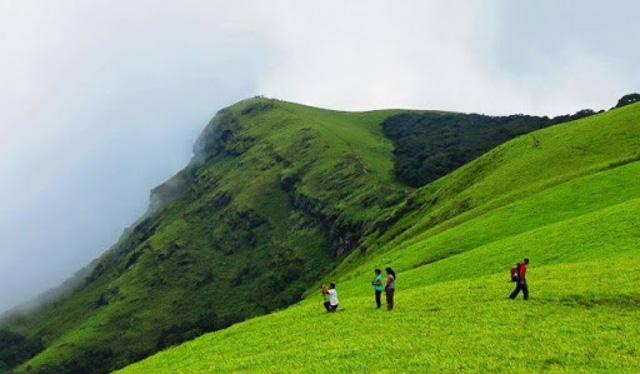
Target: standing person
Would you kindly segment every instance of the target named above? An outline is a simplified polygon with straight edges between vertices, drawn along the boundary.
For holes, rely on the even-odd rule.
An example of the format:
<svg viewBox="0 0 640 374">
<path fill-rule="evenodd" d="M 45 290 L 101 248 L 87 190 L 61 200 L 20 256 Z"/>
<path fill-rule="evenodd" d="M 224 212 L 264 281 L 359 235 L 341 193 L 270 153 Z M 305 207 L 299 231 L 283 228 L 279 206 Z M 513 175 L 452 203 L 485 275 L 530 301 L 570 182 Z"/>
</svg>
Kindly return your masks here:
<svg viewBox="0 0 640 374">
<path fill-rule="evenodd" d="M 386 298 L 387 304 L 387 308 L 390 312 L 394 307 L 394 299 L 395 287 L 396 275 L 394 271 L 389 267 L 385 268 L 387 277 L 385 288 Z"/>
<path fill-rule="evenodd" d="M 382 283 L 381 269 L 375 269 L 374 272 L 375 276 L 372 282 L 372 287 L 373 285 L 375 293 L 375 297 L 377 308 L 375 309 L 380 309 L 381 307 L 381 294 L 384 287 Z"/>
<path fill-rule="evenodd" d="M 335 312 L 338 308 L 338 304 L 339 304 L 337 291 L 335 289 L 335 284 L 331 282 L 328 289 L 323 285 L 321 288 L 321 292 L 329 297 L 329 300 L 323 304 L 327 311 L 328 312 Z"/>
<path fill-rule="evenodd" d="M 529 258 L 525 258 L 524 261 L 517 266 L 517 282 L 515 290 L 510 294 L 510 299 L 515 299 L 521 290 L 522 291 L 524 300 L 528 300 L 529 293 L 526 278 L 526 270 L 529 263 Z"/>
</svg>

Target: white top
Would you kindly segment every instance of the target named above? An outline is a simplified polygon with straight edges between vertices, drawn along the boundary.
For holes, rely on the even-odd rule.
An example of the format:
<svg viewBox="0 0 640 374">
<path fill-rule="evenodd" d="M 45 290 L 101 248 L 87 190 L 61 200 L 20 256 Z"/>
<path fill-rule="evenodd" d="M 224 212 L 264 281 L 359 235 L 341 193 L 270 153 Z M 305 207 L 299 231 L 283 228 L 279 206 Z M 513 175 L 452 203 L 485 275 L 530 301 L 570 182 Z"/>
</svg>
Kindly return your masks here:
<svg viewBox="0 0 640 374">
<path fill-rule="evenodd" d="M 394 289 L 395 287 L 395 279 L 393 275 L 389 274 L 387 278 L 388 279 L 388 283 L 387 288 L 390 289 Z"/>
<path fill-rule="evenodd" d="M 338 299 L 337 291 L 334 289 L 330 289 L 326 292 L 328 292 L 329 298 L 329 304 L 333 306 L 338 305 L 339 302 Z"/>
</svg>

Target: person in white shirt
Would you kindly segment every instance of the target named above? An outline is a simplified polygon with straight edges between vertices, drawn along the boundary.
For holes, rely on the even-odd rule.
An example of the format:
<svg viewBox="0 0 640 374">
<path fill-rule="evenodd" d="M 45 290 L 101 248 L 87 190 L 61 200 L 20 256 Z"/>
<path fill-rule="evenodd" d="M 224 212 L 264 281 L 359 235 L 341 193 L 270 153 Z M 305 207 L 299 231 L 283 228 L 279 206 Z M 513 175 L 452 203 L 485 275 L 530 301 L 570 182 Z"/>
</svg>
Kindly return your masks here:
<svg viewBox="0 0 640 374">
<path fill-rule="evenodd" d="M 338 308 L 339 301 L 338 300 L 338 295 L 334 283 L 330 283 L 328 290 L 324 284 L 321 288 L 322 295 L 328 296 L 328 301 L 324 301 L 324 306 L 328 312 L 335 312 Z"/>
<path fill-rule="evenodd" d="M 387 301 L 387 308 L 390 312 L 394 307 L 394 299 L 396 278 L 396 274 L 389 266 L 384 270 L 386 270 L 387 276 L 387 280 L 385 288 L 386 297 Z"/>
</svg>

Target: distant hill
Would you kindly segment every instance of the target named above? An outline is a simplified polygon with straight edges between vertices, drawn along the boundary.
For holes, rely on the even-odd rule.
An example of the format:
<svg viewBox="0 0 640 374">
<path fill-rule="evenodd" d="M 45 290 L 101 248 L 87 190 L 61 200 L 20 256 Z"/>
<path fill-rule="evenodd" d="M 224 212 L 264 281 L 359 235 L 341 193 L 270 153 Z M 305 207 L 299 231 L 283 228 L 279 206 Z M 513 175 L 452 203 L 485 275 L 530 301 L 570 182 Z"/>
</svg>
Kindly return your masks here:
<svg viewBox="0 0 640 374">
<path fill-rule="evenodd" d="M 640 372 L 638 349 L 640 345 L 640 277 L 634 269 L 640 268 L 640 104 L 636 104 L 524 135 L 496 148 L 445 177 L 414 192 L 395 212 L 403 217 L 384 232 L 369 235 L 363 243 L 367 250 L 355 251 L 323 280 L 336 282 L 343 313 L 327 314 L 320 304 L 321 299 L 312 286 L 306 300 L 283 311 L 248 321 L 170 349 L 125 369 L 122 373 L 229 372 L 430 372 Z M 375 310 L 372 288 L 373 269 L 392 266 L 398 275 L 395 311 Z M 527 276 L 532 296 L 529 301 L 506 299 L 513 287 L 507 270 L 526 255 L 532 259 Z"/>
<path fill-rule="evenodd" d="M 306 289 L 334 267 L 359 241 L 361 236 L 374 229 L 376 220 L 405 197 L 409 189 L 393 179 L 392 143 L 384 137 L 379 123 L 395 111 L 352 113 L 329 111 L 268 99 L 257 98 L 243 101 L 220 111 L 204 130 L 194 147 L 194 159 L 184 170 L 152 192 L 150 209 L 118 243 L 93 264 L 83 279 L 57 298 L 29 314 L 16 313 L 5 318 L 4 324 L 18 333 L 42 339 L 47 349 L 22 367 L 30 372 L 106 372 L 145 357 L 161 349 L 246 319 L 285 307 L 299 300 Z"/>
<path fill-rule="evenodd" d="M 239 325 L 240 330 L 274 317 L 312 337 L 302 310 L 315 311 L 315 289 L 321 280 L 338 280 L 344 301 L 364 304 L 371 267 L 391 264 L 402 272 L 403 287 L 420 287 L 477 275 L 488 277 L 520 257 L 511 250 L 487 254 L 491 264 L 461 270 L 450 258 L 462 258 L 479 246 L 595 212 L 632 199 L 635 189 L 589 190 L 584 200 L 574 202 L 579 209 L 552 210 L 559 198 L 539 207 L 531 202 L 534 195 L 593 174 L 633 167 L 638 159 L 638 104 L 601 114 L 582 112 L 587 118 L 521 136 L 495 149 L 490 149 L 541 126 L 536 118 L 524 116 L 500 117 L 393 110 L 365 112 L 338 112 L 265 98 L 253 98 L 221 110 L 206 127 L 194 146 L 194 158 L 184 170 L 152 191 L 149 211 L 106 253 L 28 313 L 17 311 L 4 317 L 0 325 L 36 347 L 20 357 L 17 372 L 50 373 L 109 372 L 207 332 L 288 307 L 305 297 L 302 305 Z M 438 140 L 465 139 L 443 150 L 444 167 L 433 173 L 425 162 L 411 169 L 402 168 L 401 155 L 411 158 L 442 151 L 442 141 L 432 141 L 432 134 L 447 134 Z M 242 370 L 239 356 L 220 356 L 219 344 L 202 339 L 212 348 L 196 347 L 216 357 L 216 368 Z M 252 342 L 253 330 L 247 330 L 248 338 L 237 343 L 270 351 L 266 341 Z M 522 204 L 520 216 L 504 216 L 499 213 L 511 204 Z M 405 177 L 426 171 L 427 178 L 415 184 Z M 166 364 L 169 371 L 185 371 L 178 359 Z M 592 185 L 610 188 L 612 183 L 596 179 Z M 139 368 L 159 370 L 152 359 Z M 531 208 L 543 215 L 534 219 L 526 215 Z M 271 350 L 273 357 L 286 357 L 286 351 Z M 279 336 L 277 331 L 263 325 L 260 330 Z M 583 257 L 566 257 L 567 266 Z M 414 141 L 406 141 L 411 128 L 415 130 Z M 312 321 L 324 324 L 314 313 Z M 479 122 L 488 122 L 487 126 L 473 127 Z M 184 365 L 198 365 L 185 359 Z"/>
</svg>

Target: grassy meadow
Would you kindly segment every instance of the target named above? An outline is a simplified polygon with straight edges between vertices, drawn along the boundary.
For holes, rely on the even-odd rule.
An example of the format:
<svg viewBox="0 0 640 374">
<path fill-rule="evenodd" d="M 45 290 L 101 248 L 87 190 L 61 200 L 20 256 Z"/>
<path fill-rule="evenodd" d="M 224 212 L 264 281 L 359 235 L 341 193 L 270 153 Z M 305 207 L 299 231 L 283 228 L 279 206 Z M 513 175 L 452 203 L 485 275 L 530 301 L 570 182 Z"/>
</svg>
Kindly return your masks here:
<svg viewBox="0 0 640 374">
<path fill-rule="evenodd" d="M 171 191 L 173 185 L 184 185 L 163 208 L 141 219 L 121 241 L 99 259 L 84 280 L 56 300 L 27 315 L 9 315 L 0 324 L 31 338 L 42 339 L 45 349 L 15 371 L 36 373 L 108 372 L 144 358 L 164 348 L 295 303 L 306 290 L 332 269 L 358 241 L 363 223 L 373 221 L 405 197 L 411 189 L 394 180 L 391 141 L 385 137 L 379 124 L 396 110 L 359 113 L 331 111 L 269 99 L 253 98 L 221 110 L 206 128 L 195 150 L 194 162 L 157 190 Z"/>
<path fill-rule="evenodd" d="M 375 310 L 372 296 L 348 296 L 353 287 L 367 287 L 362 284 L 341 287 L 341 302 L 346 311 L 328 315 L 314 298 L 281 312 L 251 320 L 217 333 L 207 335 L 125 369 L 123 373 L 256 372 L 408 372 L 472 370 L 486 372 L 525 372 L 555 370 L 560 372 L 609 371 L 633 373 L 639 371 L 638 350 L 640 329 L 637 325 L 639 301 L 626 285 L 639 281 L 638 275 L 626 276 L 626 268 L 639 266 L 638 257 L 626 254 L 591 262 L 534 267 L 530 272 L 531 300 L 506 300 L 511 288 L 504 274 L 499 274 L 411 288 L 400 288 L 397 297 L 397 308 L 392 312 Z M 419 274 L 410 271 L 403 274 L 408 282 Z M 573 274 L 571 283 L 562 278 L 565 274 Z M 399 274 L 399 285 L 403 284 Z"/>
<path fill-rule="evenodd" d="M 460 371 L 491 372 L 607 372 L 640 373 L 640 217 L 640 103 L 590 117 L 541 130 L 507 142 L 445 177 L 418 190 L 389 214 L 389 230 L 371 233 L 351 255 L 323 280 L 337 282 L 342 312 L 331 314 L 324 312 L 316 285 L 308 290 L 304 301 L 286 309 L 247 321 L 166 350 L 124 369 L 123 373 L 193 373 L 220 371 L 279 373 L 284 372 L 448 372 Z M 395 311 L 376 310 L 370 284 L 373 268 L 391 266 L 398 274 Z M 527 274 L 530 291 L 530 301 L 506 299 L 514 285 L 508 281 L 508 268 L 527 255 L 532 261 Z"/>
</svg>

